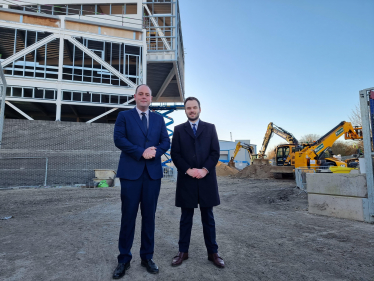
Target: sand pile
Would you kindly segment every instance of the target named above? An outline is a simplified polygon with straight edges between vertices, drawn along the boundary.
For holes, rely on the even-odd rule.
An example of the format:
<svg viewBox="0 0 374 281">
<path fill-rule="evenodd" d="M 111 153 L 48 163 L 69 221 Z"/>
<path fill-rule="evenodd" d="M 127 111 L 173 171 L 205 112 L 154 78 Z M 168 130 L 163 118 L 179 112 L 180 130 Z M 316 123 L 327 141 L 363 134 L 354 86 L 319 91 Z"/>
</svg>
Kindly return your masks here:
<svg viewBox="0 0 374 281">
<path fill-rule="evenodd" d="M 268 164 L 258 165 L 253 165 L 253 164 L 249 166 L 238 172 L 235 176 L 237 178 L 250 178 L 259 179 L 274 178 L 273 173 L 269 172 L 272 168 L 272 166 Z"/>
<path fill-rule="evenodd" d="M 218 162 L 216 166 L 216 172 L 217 176 L 228 176 L 237 174 L 239 171 L 237 169 L 230 167 L 223 163 L 219 161 Z"/>
</svg>

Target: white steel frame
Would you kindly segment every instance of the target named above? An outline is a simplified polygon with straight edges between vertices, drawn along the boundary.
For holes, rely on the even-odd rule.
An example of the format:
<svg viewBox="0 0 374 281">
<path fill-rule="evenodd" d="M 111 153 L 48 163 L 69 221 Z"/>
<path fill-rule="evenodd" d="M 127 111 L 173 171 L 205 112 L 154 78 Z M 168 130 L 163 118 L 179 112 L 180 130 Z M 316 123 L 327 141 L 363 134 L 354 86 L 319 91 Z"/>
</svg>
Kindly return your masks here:
<svg viewBox="0 0 374 281">
<path fill-rule="evenodd" d="M 31 52 L 52 41 L 59 38 L 59 55 L 58 80 L 51 80 L 21 77 L 7 76 L 8 84 L 12 86 L 44 88 L 53 89 L 57 90 L 57 100 L 47 100 L 27 98 L 6 97 L 7 105 L 10 106 L 26 118 L 32 120 L 26 113 L 13 105 L 10 101 L 36 102 L 51 103 L 56 104 L 56 121 L 61 121 L 61 108 L 62 104 L 77 105 L 98 106 L 113 107 L 112 111 L 121 108 L 133 108 L 133 105 L 129 105 L 129 98 L 127 98 L 127 102 L 123 104 L 98 104 L 75 102 L 67 102 L 62 100 L 62 92 L 67 90 L 74 91 L 99 92 L 105 94 L 115 94 L 123 96 L 132 97 L 136 86 L 130 79 L 118 71 L 74 38 L 82 37 L 86 39 L 138 46 L 142 48 L 142 62 L 139 66 L 140 83 L 146 83 L 146 58 L 147 50 L 145 30 L 142 31 L 143 35 L 141 40 L 130 39 L 124 38 L 84 32 L 65 29 L 65 20 L 69 19 L 62 16 L 58 18 L 61 22 L 61 27 L 57 28 L 53 27 L 35 25 L 5 21 L 0 19 L 0 27 L 52 33 L 51 35 L 39 41 L 16 53 L 4 60 L 0 60 L 3 67 L 12 63 Z M 64 38 L 69 41 L 87 55 L 99 63 L 113 75 L 117 77 L 128 85 L 128 87 L 122 87 L 99 85 L 88 83 L 71 82 L 62 80 L 63 72 Z M 105 114 L 94 118 L 96 120 L 111 112 Z M 94 122 L 91 119 L 89 123 Z"/>
<path fill-rule="evenodd" d="M 369 105 L 369 97 L 370 91 L 374 90 L 374 88 L 370 88 L 359 91 L 359 95 L 362 126 L 364 147 L 364 152 L 366 171 L 367 188 L 368 194 L 368 198 L 363 199 L 363 204 L 364 220 L 367 222 L 374 223 L 374 190 L 373 167 L 373 159 L 374 153 L 372 147 L 373 140 L 372 137 L 372 131 L 374 128 L 371 128 L 370 116 Z"/>
</svg>

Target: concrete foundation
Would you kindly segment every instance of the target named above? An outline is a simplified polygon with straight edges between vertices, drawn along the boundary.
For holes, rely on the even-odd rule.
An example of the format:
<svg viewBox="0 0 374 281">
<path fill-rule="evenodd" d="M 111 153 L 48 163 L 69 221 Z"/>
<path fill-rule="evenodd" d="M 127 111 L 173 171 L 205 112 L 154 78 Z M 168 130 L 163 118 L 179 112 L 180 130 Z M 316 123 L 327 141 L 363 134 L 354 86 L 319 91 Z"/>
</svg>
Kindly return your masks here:
<svg viewBox="0 0 374 281">
<path fill-rule="evenodd" d="M 363 199 L 361 198 L 354 197 L 336 196 L 320 194 L 308 194 L 308 198 L 309 212 L 315 214 L 355 220 L 364 221 L 363 204 Z"/>
<path fill-rule="evenodd" d="M 307 181 L 307 192 L 311 194 L 323 194 L 343 196 L 356 197 L 365 198 L 367 196 L 366 174 L 353 174 L 331 173 L 306 173 Z"/>
<path fill-rule="evenodd" d="M 341 218 L 364 221 L 364 202 L 367 197 L 366 175 L 360 174 L 346 174 L 338 173 L 334 174 L 326 173 L 308 173 L 306 177 L 308 197 L 309 211 L 310 213 Z"/>
</svg>

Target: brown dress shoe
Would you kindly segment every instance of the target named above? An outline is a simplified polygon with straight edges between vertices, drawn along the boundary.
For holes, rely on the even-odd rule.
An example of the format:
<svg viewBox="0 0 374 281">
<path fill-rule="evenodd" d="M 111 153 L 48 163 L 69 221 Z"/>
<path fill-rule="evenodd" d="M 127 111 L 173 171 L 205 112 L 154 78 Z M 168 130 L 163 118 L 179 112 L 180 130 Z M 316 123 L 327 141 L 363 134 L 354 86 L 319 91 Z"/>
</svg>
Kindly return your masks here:
<svg viewBox="0 0 374 281">
<path fill-rule="evenodd" d="M 179 252 L 178 255 L 173 258 L 172 263 L 171 265 L 174 266 L 178 266 L 182 264 L 183 260 L 187 260 L 188 258 L 188 253 Z"/>
<path fill-rule="evenodd" d="M 224 268 L 225 267 L 224 260 L 220 257 L 218 253 L 213 253 L 215 254 L 208 254 L 208 260 L 213 262 L 214 265 L 220 268 Z"/>
</svg>

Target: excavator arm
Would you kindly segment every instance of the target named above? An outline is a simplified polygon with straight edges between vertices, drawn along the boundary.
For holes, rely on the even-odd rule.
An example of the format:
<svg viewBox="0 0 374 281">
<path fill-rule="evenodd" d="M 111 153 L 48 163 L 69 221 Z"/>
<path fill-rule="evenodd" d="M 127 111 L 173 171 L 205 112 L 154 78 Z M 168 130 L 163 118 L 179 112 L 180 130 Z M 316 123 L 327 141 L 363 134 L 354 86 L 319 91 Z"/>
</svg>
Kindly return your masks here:
<svg viewBox="0 0 374 281">
<path fill-rule="evenodd" d="M 336 140 L 337 140 L 344 135 L 346 139 L 358 140 L 363 138 L 362 133 L 362 127 L 353 127 L 351 123 L 343 121 L 340 123 L 327 133 L 318 140 L 309 146 L 304 147 L 304 149 L 299 152 L 296 152 L 296 162 L 295 167 L 316 166 L 323 165 L 319 160 L 323 161 L 322 157 L 324 152 L 328 149 L 332 147 Z M 324 160 L 328 162 L 333 163 L 338 166 L 346 166 L 346 163 L 339 161 L 334 158 L 325 158 Z"/>
<path fill-rule="evenodd" d="M 240 149 L 243 148 L 247 150 L 251 161 L 252 157 L 252 155 L 254 150 L 253 146 L 251 146 L 245 143 L 238 142 L 235 148 L 233 155 L 230 160 L 228 164 L 228 166 L 233 167 L 235 167 L 235 165 L 234 161 Z"/>
<path fill-rule="evenodd" d="M 294 144 L 296 145 L 298 144 L 298 140 L 290 133 L 282 128 L 275 125 L 271 122 L 268 125 L 267 130 L 265 134 L 261 149 L 258 154 L 258 158 L 264 158 L 267 147 L 273 134 L 275 134 L 279 136 L 285 140 L 290 144 Z"/>
<path fill-rule="evenodd" d="M 325 150 L 331 147 L 335 142 L 337 140 L 343 135 L 345 136 L 345 139 L 351 139 L 355 140 L 358 139 L 362 139 L 362 127 L 353 127 L 351 123 L 343 121 L 340 123 L 314 143 L 312 144 L 310 148 L 307 148 L 309 153 L 308 154 L 312 159 L 315 158 L 319 159 L 319 158 Z"/>
</svg>

